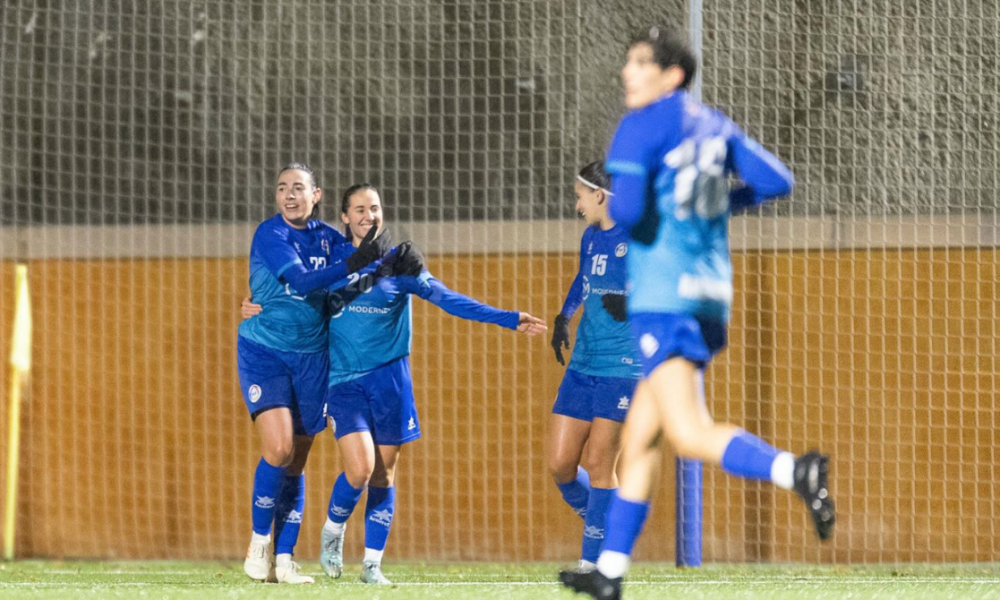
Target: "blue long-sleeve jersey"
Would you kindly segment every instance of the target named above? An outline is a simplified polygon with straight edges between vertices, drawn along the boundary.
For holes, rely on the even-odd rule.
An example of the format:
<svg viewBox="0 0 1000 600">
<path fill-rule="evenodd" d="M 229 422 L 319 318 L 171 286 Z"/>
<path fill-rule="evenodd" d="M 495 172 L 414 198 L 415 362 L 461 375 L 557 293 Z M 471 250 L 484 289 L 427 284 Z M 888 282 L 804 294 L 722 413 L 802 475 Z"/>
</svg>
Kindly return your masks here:
<svg viewBox="0 0 1000 600">
<path fill-rule="evenodd" d="M 239 335 L 257 343 L 277 350 L 302 353 L 323 352 L 327 347 L 328 314 L 326 308 L 326 285 L 344 277 L 347 273 L 343 260 L 353 252 L 353 246 L 337 231 L 320 220 L 310 220 L 305 229 L 291 228 L 279 214 L 258 225 L 251 245 L 249 284 L 253 300 L 264 307 L 260 314 L 242 322 L 239 327 Z M 290 280 L 304 282 L 308 291 L 304 293 L 291 284 Z M 316 281 L 324 282 L 322 287 L 313 290 Z M 302 276 L 303 271 L 314 277 Z M 296 277 L 287 277 L 294 272 Z"/>
<path fill-rule="evenodd" d="M 628 229 L 637 243 L 630 244 L 629 259 L 631 291 L 628 304 L 630 312 L 682 313 L 728 320 L 733 293 L 727 222 L 732 210 L 746 208 L 789 193 L 795 180 L 789 170 L 777 159 L 739 129 L 728 117 L 695 101 L 685 91 L 678 92 L 626 115 L 619 125 L 607 156 L 606 169 L 612 178 L 611 218 Z M 727 175 L 736 174 L 747 186 L 729 193 Z"/>
<path fill-rule="evenodd" d="M 592 225 L 584 231 L 581 241 L 579 269 L 560 313 L 570 319 L 582 303 L 584 311 L 576 331 L 576 339 L 569 368 L 588 375 L 621 378 L 639 378 L 642 372 L 628 322 L 616 322 L 603 308 L 602 295 L 627 295 L 627 257 L 630 247 L 628 232 L 618 224 L 606 231 Z"/>
<path fill-rule="evenodd" d="M 511 329 L 518 328 L 519 312 L 498 309 L 482 303 L 449 289 L 425 270 L 420 276 L 401 276 L 378 278 L 370 274 L 351 275 L 347 286 L 329 295 L 331 315 L 329 321 L 330 386 L 356 379 L 388 363 L 408 355 L 411 351 L 411 295 L 415 295 L 436 305 L 450 314 L 465 319 L 494 324 Z"/>
</svg>

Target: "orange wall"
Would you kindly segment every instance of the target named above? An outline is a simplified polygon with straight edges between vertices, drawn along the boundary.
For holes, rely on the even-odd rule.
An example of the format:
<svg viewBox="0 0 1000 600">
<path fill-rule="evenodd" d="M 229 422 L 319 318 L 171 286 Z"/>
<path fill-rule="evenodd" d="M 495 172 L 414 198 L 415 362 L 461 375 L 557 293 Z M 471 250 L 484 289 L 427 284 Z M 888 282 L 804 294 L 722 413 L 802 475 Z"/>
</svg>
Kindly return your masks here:
<svg viewBox="0 0 1000 600">
<path fill-rule="evenodd" d="M 761 484 L 730 480 L 713 467 L 706 469 L 705 559 L 721 561 L 1000 561 L 992 517 L 999 490 L 993 480 L 1000 448 L 1000 407 L 996 401 L 1000 302 L 998 250 L 925 250 L 757 253 L 734 256 L 737 294 L 729 349 L 712 365 L 707 384 L 710 407 L 718 419 L 729 419 L 797 452 L 816 445 L 835 454 L 833 490 L 842 514 L 834 542 L 821 549 L 808 532 L 805 513 L 790 495 Z M 40 261 L 30 264 L 35 327 L 34 367 L 24 413 L 17 551 L 23 556 L 163 558 L 239 558 L 245 550 L 250 526 L 249 496 L 259 446 L 241 402 L 235 372 L 236 309 L 246 287 L 246 260 L 188 259 L 184 260 Z M 545 424 L 562 372 L 545 340 L 451 318 L 432 306 L 416 301 L 413 365 L 424 438 L 404 450 L 398 473 L 399 502 L 388 557 L 420 559 L 573 560 L 578 550 L 581 523 L 561 502 L 543 461 Z M 496 305 L 552 318 L 572 278 L 575 256 L 435 257 L 431 269 L 451 287 Z M 338 458 L 331 435 L 318 440 L 307 471 L 308 493 L 300 556 L 314 557 Z M 669 460 L 651 521 L 637 553 L 641 560 L 673 558 L 671 467 Z M 13 266 L 0 262 L 0 379 L 6 400 L 6 360 L 13 304 Z M 363 528 L 357 518 L 348 533 L 348 556 L 360 557 Z M 0 441 L 6 441 L 6 403 L 0 418 Z"/>
</svg>

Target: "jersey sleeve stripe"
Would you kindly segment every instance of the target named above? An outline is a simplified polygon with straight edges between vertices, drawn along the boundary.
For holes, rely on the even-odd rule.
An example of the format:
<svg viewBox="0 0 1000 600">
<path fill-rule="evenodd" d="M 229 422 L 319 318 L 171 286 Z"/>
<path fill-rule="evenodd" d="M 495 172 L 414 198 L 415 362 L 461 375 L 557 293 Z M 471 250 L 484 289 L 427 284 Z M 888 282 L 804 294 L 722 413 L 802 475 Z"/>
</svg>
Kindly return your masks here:
<svg viewBox="0 0 1000 600">
<path fill-rule="evenodd" d="M 611 160 L 605 165 L 609 173 L 641 176 L 645 176 L 648 172 L 647 168 L 643 165 L 635 162 L 619 160 Z"/>
</svg>

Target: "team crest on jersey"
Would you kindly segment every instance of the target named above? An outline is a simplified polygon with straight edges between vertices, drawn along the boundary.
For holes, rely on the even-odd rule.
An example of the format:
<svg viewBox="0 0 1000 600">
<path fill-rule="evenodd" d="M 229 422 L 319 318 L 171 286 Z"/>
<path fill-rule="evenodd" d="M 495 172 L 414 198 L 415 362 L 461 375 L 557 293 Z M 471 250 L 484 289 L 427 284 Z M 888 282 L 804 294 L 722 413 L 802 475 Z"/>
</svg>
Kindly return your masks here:
<svg viewBox="0 0 1000 600">
<path fill-rule="evenodd" d="M 262 391 L 259 385 L 254 384 L 249 387 L 248 392 L 249 399 L 252 404 L 257 403 L 260 399 L 262 395 Z"/>
<path fill-rule="evenodd" d="M 627 253 L 628 249 L 627 244 L 623 242 L 616 246 L 615 253 L 616 257 L 624 257 Z"/>
<path fill-rule="evenodd" d="M 329 245 L 328 240 L 324 239 L 322 240 L 321 241 L 321 246 L 322 248 L 329 257 L 330 254 L 330 249 Z"/>
<path fill-rule="evenodd" d="M 659 348 L 659 343 L 653 335 L 646 333 L 641 336 L 640 341 L 640 348 L 646 357 L 649 358 L 653 356 Z"/>
</svg>

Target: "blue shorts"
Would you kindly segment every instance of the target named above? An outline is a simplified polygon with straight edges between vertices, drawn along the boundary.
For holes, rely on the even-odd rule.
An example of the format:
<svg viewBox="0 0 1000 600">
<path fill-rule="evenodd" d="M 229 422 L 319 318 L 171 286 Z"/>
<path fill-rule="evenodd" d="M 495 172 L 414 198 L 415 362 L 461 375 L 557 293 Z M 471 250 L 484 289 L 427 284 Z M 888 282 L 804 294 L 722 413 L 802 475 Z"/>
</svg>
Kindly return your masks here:
<svg viewBox="0 0 1000 600">
<path fill-rule="evenodd" d="M 285 407 L 291 410 L 295 435 L 314 435 L 325 429 L 324 399 L 329 373 L 328 352 L 308 353 L 285 352 L 273 349 L 239 336 L 237 348 L 238 371 L 241 389 L 247 409 L 254 420 L 259 413 L 274 408 Z"/>
<path fill-rule="evenodd" d="M 681 357 L 697 365 L 699 369 L 705 369 L 713 357 L 727 345 L 727 324 L 721 320 L 682 314 L 664 313 L 636 313 L 629 316 L 633 335 L 642 358 L 643 373 L 646 378 L 661 364 L 672 358 Z"/>
<path fill-rule="evenodd" d="M 596 418 L 601 418 L 623 423 L 638 381 L 634 379 L 594 376 L 585 374 L 573 369 L 567 369 L 552 409 L 553 413 L 589 422 Z"/>
<path fill-rule="evenodd" d="M 327 414 L 331 419 L 334 434 L 337 440 L 348 434 L 369 430 L 376 445 L 401 445 L 422 437 L 414 398 L 408 357 L 404 356 L 356 379 L 330 386 L 326 393 Z"/>
</svg>

